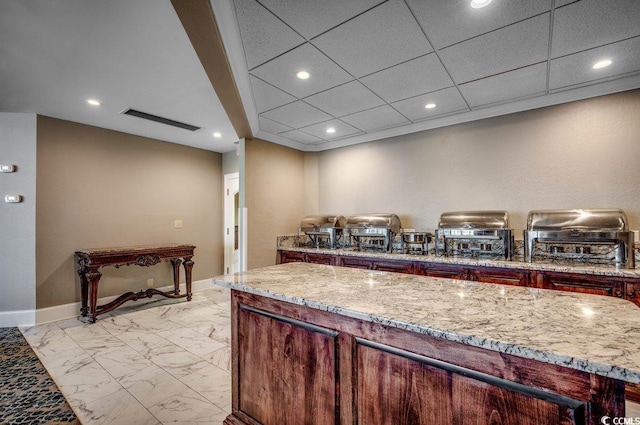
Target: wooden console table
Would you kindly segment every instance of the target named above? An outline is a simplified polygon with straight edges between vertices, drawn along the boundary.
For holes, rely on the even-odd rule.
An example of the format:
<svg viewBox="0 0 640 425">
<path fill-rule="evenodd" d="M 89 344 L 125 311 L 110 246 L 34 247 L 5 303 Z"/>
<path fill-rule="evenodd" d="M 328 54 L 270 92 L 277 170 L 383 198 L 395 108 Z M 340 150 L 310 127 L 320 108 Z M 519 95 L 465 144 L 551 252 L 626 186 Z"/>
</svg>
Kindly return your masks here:
<svg viewBox="0 0 640 425">
<path fill-rule="evenodd" d="M 78 273 L 81 279 L 82 302 L 81 313 L 83 317 L 89 316 L 90 323 L 95 323 L 97 316 L 111 311 L 128 301 L 160 295 L 170 298 L 181 298 L 186 297 L 189 302 L 192 297 L 192 270 L 194 263 L 191 259 L 193 258 L 195 246 L 191 245 L 177 245 L 172 245 L 93 249 L 75 251 L 79 268 Z M 98 287 L 102 274 L 97 270 L 102 267 L 111 266 L 118 268 L 124 265 L 135 265 L 147 267 L 155 265 L 162 261 L 169 261 L 173 264 L 174 289 L 166 292 L 151 288 L 134 293 L 128 292 L 121 295 L 116 299 L 104 305 L 97 306 Z M 180 294 L 179 285 L 180 264 L 184 265 L 186 280 L 186 294 Z"/>
</svg>

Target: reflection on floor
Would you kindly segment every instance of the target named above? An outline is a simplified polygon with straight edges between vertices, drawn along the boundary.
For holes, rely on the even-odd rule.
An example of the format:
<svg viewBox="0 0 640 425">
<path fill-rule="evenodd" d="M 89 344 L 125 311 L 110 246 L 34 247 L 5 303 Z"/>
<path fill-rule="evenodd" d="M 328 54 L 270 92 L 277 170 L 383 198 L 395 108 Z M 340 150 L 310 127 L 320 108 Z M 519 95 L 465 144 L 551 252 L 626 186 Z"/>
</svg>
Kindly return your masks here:
<svg viewBox="0 0 640 425">
<path fill-rule="evenodd" d="M 61 390 L 83 424 L 221 424 L 231 409 L 229 290 L 221 288 L 214 288 L 194 293 L 193 301 L 162 299 L 145 304 L 131 303 L 101 317 L 93 326 L 74 319 L 22 329 L 24 335 Z M 640 404 L 627 403 L 626 417 L 640 418 Z"/>
<path fill-rule="evenodd" d="M 99 318 L 95 324 L 89 324 L 73 319 L 21 329 L 24 335 L 56 383 L 83 424 L 221 424 L 231 409 L 229 291 L 221 287 L 195 292 L 193 301 L 162 299 L 144 305 L 131 303 Z"/>
</svg>

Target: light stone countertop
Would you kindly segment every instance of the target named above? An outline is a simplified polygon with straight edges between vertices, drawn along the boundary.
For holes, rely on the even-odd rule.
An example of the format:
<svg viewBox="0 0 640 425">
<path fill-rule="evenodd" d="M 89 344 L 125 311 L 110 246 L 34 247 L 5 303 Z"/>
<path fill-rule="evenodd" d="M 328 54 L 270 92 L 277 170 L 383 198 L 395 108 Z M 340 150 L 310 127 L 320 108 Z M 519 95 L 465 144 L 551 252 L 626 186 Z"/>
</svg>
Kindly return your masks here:
<svg viewBox="0 0 640 425">
<path fill-rule="evenodd" d="M 214 278 L 216 285 L 330 312 L 349 317 L 390 326 L 465 344 L 558 365 L 634 383 L 640 382 L 640 309 L 631 302 L 611 297 L 448 279 L 302 263 L 287 263 Z"/>
<path fill-rule="evenodd" d="M 417 255 L 368 251 L 358 251 L 352 248 L 340 249 L 285 247 L 280 246 L 278 250 L 300 252 L 369 258 L 376 259 L 411 261 L 440 264 L 461 265 L 508 268 L 530 270 L 576 273 L 589 275 L 610 276 L 625 278 L 640 278 L 640 268 L 633 269 L 609 266 L 602 266 L 583 264 L 569 264 L 537 262 L 531 263 L 516 259 L 512 261 L 496 259 L 484 259 L 457 257 L 448 257 L 432 255 Z"/>
</svg>

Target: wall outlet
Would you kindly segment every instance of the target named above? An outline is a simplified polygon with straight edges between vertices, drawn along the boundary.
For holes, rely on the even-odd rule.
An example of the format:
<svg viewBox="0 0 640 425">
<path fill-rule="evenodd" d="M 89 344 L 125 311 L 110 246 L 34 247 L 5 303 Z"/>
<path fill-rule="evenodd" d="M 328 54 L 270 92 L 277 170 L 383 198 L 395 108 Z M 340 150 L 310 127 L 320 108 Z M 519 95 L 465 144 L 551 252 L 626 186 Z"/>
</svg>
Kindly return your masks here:
<svg viewBox="0 0 640 425">
<path fill-rule="evenodd" d="M 147 287 L 150 288 L 154 286 L 154 279 L 152 278 L 148 279 L 147 280 Z"/>
<path fill-rule="evenodd" d="M 174 229 L 179 229 L 183 228 L 183 221 L 181 220 L 174 220 Z"/>
</svg>

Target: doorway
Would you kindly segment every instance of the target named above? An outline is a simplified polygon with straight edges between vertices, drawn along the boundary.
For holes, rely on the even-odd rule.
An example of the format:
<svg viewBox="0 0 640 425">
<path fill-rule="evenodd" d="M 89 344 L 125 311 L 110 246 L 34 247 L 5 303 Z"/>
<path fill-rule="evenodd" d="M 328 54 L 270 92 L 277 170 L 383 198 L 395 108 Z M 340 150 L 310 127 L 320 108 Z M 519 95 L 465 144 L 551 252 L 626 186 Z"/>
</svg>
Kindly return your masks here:
<svg viewBox="0 0 640 425">
<path fill-rule="evenodd" d="M 239 263 L 239 204 L 240 200 L 239 191 L 239 173 L 225 174 L 224 183 L 224 273 L 234 273 L 240 270 Z"/>
</svg>

